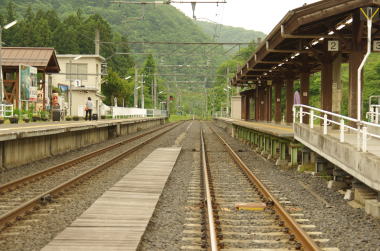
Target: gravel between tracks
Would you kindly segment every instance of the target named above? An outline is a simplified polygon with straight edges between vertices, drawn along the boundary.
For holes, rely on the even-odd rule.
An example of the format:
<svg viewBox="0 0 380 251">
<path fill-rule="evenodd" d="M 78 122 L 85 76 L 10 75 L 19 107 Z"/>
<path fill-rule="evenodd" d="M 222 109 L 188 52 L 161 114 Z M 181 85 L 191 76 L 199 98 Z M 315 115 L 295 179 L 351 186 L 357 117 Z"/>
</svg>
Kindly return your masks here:
<svg viewBox="0 0 380 251">
<path fill-rule="evenodd" d="M 85 185 L 81 185 L 76 188 L 71 190 L 51 204 L 47 205 L 37 212 L 27 216 L 23 221 L 18 222 L 11 228 L 2 233 L 0 241 L 0 250 L 39 250 L 80 215 L 100 196 L 115 183 L 149 155 L 152 151 L 158 147 L 166 147 L 174 145 L 177 138 L 188 126 L 189 122 L 181 125 L 150 143 L 141 149 L 109 168 L 99 174 L 84 182 Z M 49 216 L 43 215 L 49 211 Z"/>
<path fill-rule="evenodd" d="M 285 170 L 277 167 L 272 163 L 263 159 L 260 155 L 250 150 L 248 146 L 244 145 L 239 141 L 233 138 L 220 128 L 216 130 L 231 146 L 235 151 L 240 150 L 244 151 L 237 153 L 242 159 L 252 170 L 256 169 L 260 171 L 259 178 L 264 178 L 271 181 L 275 185 L 276 189 L 282 191 L 289 200 L 294 204 L 302 208 L 306 218 L 310 220 L 312 224 L 316 225 L 318 230 L 322 231 L 330 239 L 329 246 L 338 248 L 343 251 L 373 250 L 380 251 L 380 220 L 374 218 L 365 214 L 364 210 L 360 209 L 355 209 L 348 205 L 341 195 L 328 189 L 326 180 L 303 173 L 298 172 L 294 169 Z M 312 190 L 334 207 L 326 209 L 325 204 L 316 199 L 312 194 L 301 186 L 300 182 L 307 184 Z"/>
<path fill-rule="evenodd" d="M 188 131 L 182 142 L 182 150 L 170 176 L 161 195 L 153 216 L 143 237 L 138 250 L 180 250 L 182 236 L 183 226 L 185 219 L 185 209 L 187 198 L 187 193 L 189 182 L 191 178 L 191 172 L 194 167 L 199 165 L 200 129 L 200 124 L 198 121 L 194 121 Z"/>
</svg>

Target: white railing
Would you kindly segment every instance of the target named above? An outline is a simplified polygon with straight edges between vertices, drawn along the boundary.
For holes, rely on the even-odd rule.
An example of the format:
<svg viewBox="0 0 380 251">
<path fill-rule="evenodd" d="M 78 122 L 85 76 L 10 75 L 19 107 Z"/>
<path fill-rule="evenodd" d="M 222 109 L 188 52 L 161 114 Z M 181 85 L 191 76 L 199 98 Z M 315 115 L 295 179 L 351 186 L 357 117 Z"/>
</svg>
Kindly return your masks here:
<svg viewBox="0 0 380 251">
<path fill-rule="evenodd" d="M 323 121 L 323 133 L 325 136 L 328 132 L 328 126 L 334 124 L 339 126 L 340 136 L 340 142 L 345 142 L 345 132 L 350 131 L 356 132 L 357 136 L 357 146 L 359 151 L 367 152 L 368 140 L 372 137 L 380 139 L 380 133 L 377 133 L 376 130 L 380 130 L 380 125 L 364 121 L 359 121 L 356 119 L 342 115 L 319 109 L 314 107 L 303 105 L 298 104 L 293 106 L 293 123 L 304 123 L 304 116 L 309 115 L 309 125 L 311 129 L 314 128 L 314 122 L 317 118 Z M 350 126 L 350 124 L 355 124 L 357 127 Z M 374 129 L 369 133 L 368 128 Z"/>
<path fill-rule="evenodd" d="M 13 105 L 0 104 L 0 117 L 12 117 L 13 115 Z"/>
<path fill-rule="evenodd" d="M 227 118 L 229 117 L 228 113 L 225 111 L 216 111 L 213 115 L 213 117 L 218 118 L 218 117 Z"/>
<path fill-rule="evenodd" d="M 167 111 L 165 110 L 149 109 L 147 109 L 147 117 L 167 117 Z"/>
<path fill-rule="evenodd" d="M 370 111 L 366 113 L 366 118 L 372 123 L 379 124 L 380 116 L 380 105 L 371 105 L 369 110 Z"/>
<path fill-rule="evenodd" d="M 167 117 L 167 111 L 163 111 L 155 109 L 147 109 L 137 108 L 117 107 L 111 107 L 111 110 L 112 118 L 125 118 L 144 117 Z"/>
</svg>

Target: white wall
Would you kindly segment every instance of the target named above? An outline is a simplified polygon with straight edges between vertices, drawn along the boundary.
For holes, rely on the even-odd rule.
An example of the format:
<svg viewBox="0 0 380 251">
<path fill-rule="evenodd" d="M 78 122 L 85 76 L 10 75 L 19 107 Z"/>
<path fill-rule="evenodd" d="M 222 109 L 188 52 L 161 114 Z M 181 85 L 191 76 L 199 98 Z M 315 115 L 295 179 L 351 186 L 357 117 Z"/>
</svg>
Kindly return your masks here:
<svg viewBox="0 0 380 251">
<path fill-rule="evenodd" d="M 82 57 L 74 61 L 72 60 L 79 55 L 57 55 L 58 62 L 61 69 L 60 73 L 56 74 L 52 74 L 52 82 L 53 86 L 58 87 L 58 84 L 64 84 L 69 85 L 70 81 L 66 76 L 70 77 L 70 71 L 69 66 L 67 69 L 67 64 L 74 64 L 72 65 L 79 64 L 87 64 L 87 80 L 81 80 L 83 86 L 88 87 L 97 88 L 100 92 L 101 86 L 101 65 L 104 60 L 103 58 L 95 55 L 82 55 Z M 71 76 L 71 83 L 74 84 L 75 76 Z"/>
<path fill-rule="evenodd" d="M 231 118 L 233 119 L 237 119 L 241 120 L 241 96 L 234 96 L 232 97 L 231 98 Z"/>
</svg>

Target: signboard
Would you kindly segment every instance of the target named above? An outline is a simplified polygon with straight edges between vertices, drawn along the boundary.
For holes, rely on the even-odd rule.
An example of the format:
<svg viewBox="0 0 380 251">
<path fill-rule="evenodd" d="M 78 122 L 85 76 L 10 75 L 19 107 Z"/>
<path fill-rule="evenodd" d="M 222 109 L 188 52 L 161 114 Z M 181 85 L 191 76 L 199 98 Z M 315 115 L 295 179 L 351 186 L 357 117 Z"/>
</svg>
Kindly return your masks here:
<svg viewBox="0 0 380 251">
<path fill-rule="evenodd" d="M 337 40 L 329 40 L 328 43 L 328 51 L 339 51 L 339 41 Z"/>
<path fill-rule="evenodd" d="M 81 80 L 74 80 L 74 86 L 77 87 L 81 87 Z"/>
<path fill-rule="evenodd" d="M 25 65 L 20 65 L 19 68 L 19 94 L 20 100 L 25 101 L 31 101 L 36 102 L 37 100 L 37 68 Z"/>
<path fill-rule="evenodd" d="M 374 40 L 373 43 L 373 51 L 380 51 L 380 40 Z"/>
</svg>

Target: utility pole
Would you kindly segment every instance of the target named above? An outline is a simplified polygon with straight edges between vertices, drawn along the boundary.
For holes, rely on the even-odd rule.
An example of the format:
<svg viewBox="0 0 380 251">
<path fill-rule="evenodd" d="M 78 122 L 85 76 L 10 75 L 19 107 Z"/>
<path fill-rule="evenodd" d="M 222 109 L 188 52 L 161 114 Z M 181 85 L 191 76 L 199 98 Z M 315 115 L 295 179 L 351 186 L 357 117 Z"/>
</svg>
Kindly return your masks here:
<svg viewBox="0 0 380 251">
<path fill-rule="evenodd" d="M 145 106 L 144 95 L 144 75 L 142 74 L 141 89 L 141 107 L 143 110 Z"/>
<path fill-rule="evenodd" d="M 154 74 L 153 87 L 153 94 L 154 94 L 153 98 L 154 104 L 154 109 L 157 109 L 157 83 L 156 74 Z"/>
<path fill-rule="evenodd" d="M 137 108 L 138 106 L 138 88 L 137 90 L 138 86 L 138 70 L 136 66 L 135 67 L 135 71 L 134 86 L 134 107 Z"/>
<path fill-rule="evenodd" d="M 100 33 L 99 29 L 96 29 L 95 34 L 95 55 L 100 55 Z"/>
<path fill-rule="evenodd" d="M 226 85 L 227 93 L 226 97 L 227 95 L 226 112 L 226 116 L 229 117 L 230 100 L 229 93 L 230 93 L 229 80 L 228 76 L 229 74 L 229 69 L 227 66 L 226 73 Z"/>
</svg>

